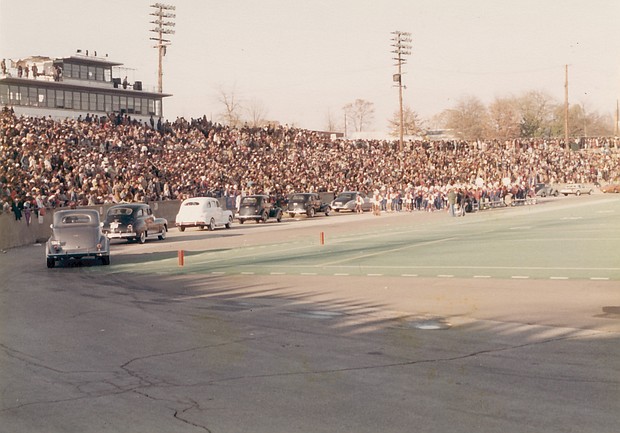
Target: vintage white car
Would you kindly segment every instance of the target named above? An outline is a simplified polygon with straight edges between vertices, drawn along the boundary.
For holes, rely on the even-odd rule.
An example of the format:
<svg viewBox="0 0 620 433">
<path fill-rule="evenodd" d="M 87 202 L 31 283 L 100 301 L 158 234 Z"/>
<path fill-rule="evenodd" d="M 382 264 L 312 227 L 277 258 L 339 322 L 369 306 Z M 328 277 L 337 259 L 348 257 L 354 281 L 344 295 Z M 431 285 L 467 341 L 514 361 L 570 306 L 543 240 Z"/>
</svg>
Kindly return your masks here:
<svg viewBox="0 0 620 433">
<path fill-rule="evenodd" d="M 187 199 L 182 202 L 179 210 L 176 216 L 175 223 L 180 231 L 184 231 L 186 227 L 198 227 L 203 230 L 206 226 L 209 230 L 213 230 L 218 227 L 223 227 L 230 228 L 233 220 L 233 215 L 232 211 L 223 209 L 220 203 L 216 198 L 208 197 L 195 197 Z"/>
<path fill-rule="evenodd" d="M 574 194 L 579 197 L 581 194 L 592 194 L 593 191 L 592 188 L 582 184 L 568 184 L 560 190 L 560 194 L 567 196 L 570 194 Z"/>
</svg>

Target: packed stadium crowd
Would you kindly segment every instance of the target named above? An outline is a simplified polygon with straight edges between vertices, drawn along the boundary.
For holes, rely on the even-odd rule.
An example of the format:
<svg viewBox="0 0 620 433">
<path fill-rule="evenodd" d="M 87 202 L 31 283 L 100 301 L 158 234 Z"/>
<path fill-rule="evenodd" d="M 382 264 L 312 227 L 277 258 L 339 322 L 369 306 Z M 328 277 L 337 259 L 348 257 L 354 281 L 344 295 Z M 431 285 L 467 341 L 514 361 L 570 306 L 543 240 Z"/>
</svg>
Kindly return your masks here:
<svg viewBox="0 0 620 433">
<path fill-rule="evenodd" d="M 250 127 L 229 127 L 201 118 L 188 120 L 178 117 L 174 122 L 140 123 L 128 117 L 114 116 L 58 120 L 18 116 L 5 107 L 0 114 L 0 199 L 2 211 L 19 214 L 53 208 L 121 202 L 169 200 L 197 196 L 235 197 L 240 194 L 267 193 L 281 200 L 294 191 L 337 192 L 345 190 L 361 190 L 370 195 L 378 191 L 396 203 L 405 202 L 404 209 L 435 208 L 445 202 L 449 188 L 459 188 L 463 194 L 477 197 L 500 198 L 511 192 L 515 196 L 530 194 L 535 183 L 601 183 L 620 178 L 620 149 L 617 139 L 594 138 L 585 140 L 577 151 L 559 139 L 536 139 L 501 141 L 442 141 L 408 140 L 401 151 L 397 140 L 352 140 L 332 137 L 328 134 L 286 126 L 256 128 Z"/>
</svg>

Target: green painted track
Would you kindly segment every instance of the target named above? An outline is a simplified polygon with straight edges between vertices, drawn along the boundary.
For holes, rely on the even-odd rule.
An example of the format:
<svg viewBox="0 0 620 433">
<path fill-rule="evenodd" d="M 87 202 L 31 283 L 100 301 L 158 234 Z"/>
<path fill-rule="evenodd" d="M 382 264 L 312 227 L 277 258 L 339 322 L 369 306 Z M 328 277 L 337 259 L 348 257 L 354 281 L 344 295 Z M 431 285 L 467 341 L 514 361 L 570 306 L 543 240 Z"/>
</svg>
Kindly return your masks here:
<svg viewBox="0 0 620 433">
<path fill-rule="evenodd" d="M 93 272 L 125 272 L 171 274 L 247 275 L 326 275 L 343 277 L 352 276 L 420 278 L 460 278 L 620 280 L 620 200 L 614 195 L 562 199 L 531 206 L 485 211 L 459 218 L 451 218 L 443 213 L 420 219 L 416 213 L 384 218 L 385 226 L 357 224 L 349 230 L 330 232 L 329 227 L 325 227 L 325 244 L 321 246 L 318 236 L 294 236 L 287 240 L 255 246 L 208 249 L 185 253 L 185 266 L 179 266 L 176 251 L 119 257 L 109 269 L 92 268 Z M 373 218 L 366 215 L 359 218 Z"/>
</svg>

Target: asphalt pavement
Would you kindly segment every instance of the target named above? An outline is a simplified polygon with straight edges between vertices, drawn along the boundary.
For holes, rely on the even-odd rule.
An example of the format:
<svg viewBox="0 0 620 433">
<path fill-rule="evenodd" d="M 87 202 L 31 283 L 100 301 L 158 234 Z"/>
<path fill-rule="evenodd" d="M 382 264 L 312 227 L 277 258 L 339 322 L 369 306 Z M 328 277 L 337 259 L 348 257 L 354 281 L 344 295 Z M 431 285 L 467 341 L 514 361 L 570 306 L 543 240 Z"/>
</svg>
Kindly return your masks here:
<svg viewBox="0 0 620 433">
<path fill-rule="evenodd" d="M 113 241 L 110 267 L 86 263 L 47 269 L 42 245 L 10 249 L 0 258 L 0 432 L 388 432 L 616 432 L 619 419 L 620 251 L 620 197 L 600 195 L 549 199 L 536 205 L 494 210 L 453 218 L 444 213 L 394 213 L 375 217 L 369 214 L 287 219 L 280 223 L 234 225 L 231 230 L 170 232 L 165 241 L 150 240 L 144 245 Z"/>
</svg>

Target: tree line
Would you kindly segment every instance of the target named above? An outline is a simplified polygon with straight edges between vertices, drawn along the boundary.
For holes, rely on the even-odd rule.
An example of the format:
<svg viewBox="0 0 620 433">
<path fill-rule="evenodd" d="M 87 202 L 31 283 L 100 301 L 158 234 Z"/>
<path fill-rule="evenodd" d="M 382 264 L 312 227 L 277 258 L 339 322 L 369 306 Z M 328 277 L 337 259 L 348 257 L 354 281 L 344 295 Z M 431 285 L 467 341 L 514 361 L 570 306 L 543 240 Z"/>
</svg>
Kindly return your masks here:
<svg viewBox="0 0 620 433">
<path fill-rule="evenodd" d="M 424 136 L 428 130 L 447 130 L 454 138 L 463 140 L 494 139 L 501 140 L 555 137 L 563 137 L 565 133 L 565 104 L 556 100 L 544 91 L 529 91 L 519 96 L 498 97 L 486 106 L 477 96 L 465 96 L 460 98 L 453 107 L 446 109 L 429 119 L 422 119 L 415 110 L 408 106 L 403 106 L 403 128 L 405 136 Z M 244 123 L 254 127 L 274 123 L 266 120 L 267 110 L 261 102 L 255 100 L 242 103 L 235 91 L 220 90 L 218 99 L 224 108 L 220 116 L 223 123 L 235 127 Z M 344 118 L 328 111 L 324 130 L 334 132 L 342 132 L 346 134 L 373 130 L 375 119 L 374 103 L 363 99 L 358 99 L 343 106 Z M 611 136 L 615 134 L 615 120 L 611 114 L 600 114 L 582 104 L 569 104 L 568 117 L 569 137 Z M 398 137 L 400 128 L 400 114 L 398 109 L 386 123 L 391 136 Z"/>
</svg>

